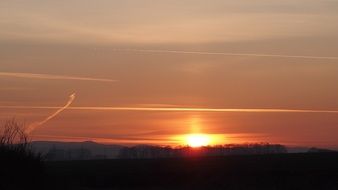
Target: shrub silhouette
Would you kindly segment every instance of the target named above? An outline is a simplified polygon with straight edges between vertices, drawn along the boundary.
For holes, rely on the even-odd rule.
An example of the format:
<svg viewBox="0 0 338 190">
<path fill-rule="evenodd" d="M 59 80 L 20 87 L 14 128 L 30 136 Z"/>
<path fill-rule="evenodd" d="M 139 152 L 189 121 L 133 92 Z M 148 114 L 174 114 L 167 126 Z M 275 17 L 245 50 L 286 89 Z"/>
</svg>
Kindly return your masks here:
<svg viewBox="0 0 338 190">
<path fill-rule="evenodd" d="M 24 188 L 33 187 L 36 189 L 41 185 L 40 180 L 43 173 L 43 165 L 42 158 L 41 154 L 36 153 L 32 150 L 31 145 L 28 134 L 25 131 L 25 125 L 19 122 L 14 119 L 6 120 L 0 125 L 0 189 L 20 189 Z"/>
</svg>

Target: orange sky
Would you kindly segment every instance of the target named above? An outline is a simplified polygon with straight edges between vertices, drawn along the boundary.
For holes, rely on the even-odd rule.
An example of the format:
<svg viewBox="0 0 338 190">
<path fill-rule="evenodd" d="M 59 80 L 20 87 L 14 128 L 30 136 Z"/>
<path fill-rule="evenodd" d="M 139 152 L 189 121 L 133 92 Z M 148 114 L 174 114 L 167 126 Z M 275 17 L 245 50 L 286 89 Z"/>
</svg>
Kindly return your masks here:
<svg viewBox="0 0 338 190">
<path fill-rule="evenodd" d="M 267 142 L 309 146 L 338 147 L 338 113 L 321 111 L 338 111 L 338 8 L 338 2 L 330 0 L 287 0 L 279 3 L 267 0 L 235 1 L 174 0 L 170 1 L 130 0 L 101 1 L 79 0 L 39 1 L 2 0 L 0 6 L 0 119 L 15 117 L 24 121 L 28 124 L 42 121 L 66 104 L 70 94 L 76 93 L 76 98 L 70 107 L 35 130 L 34 140 L 61 140 L 74 141 L 91 140 L 127 144 L 149 143 L 160 144 L 181 144 L 172 137 L 198 132 L 223 136 L 221 143 L 254 142 Z M 310 112 L 297 112 L 213 111 L 209 109 L 313 110 Z M 88 107 L 157 108 L 150 110 L 71 109 L 75 107 Z M 175 108 L 199 108 L 190 110 L 181 110 Z"/>
</svg>

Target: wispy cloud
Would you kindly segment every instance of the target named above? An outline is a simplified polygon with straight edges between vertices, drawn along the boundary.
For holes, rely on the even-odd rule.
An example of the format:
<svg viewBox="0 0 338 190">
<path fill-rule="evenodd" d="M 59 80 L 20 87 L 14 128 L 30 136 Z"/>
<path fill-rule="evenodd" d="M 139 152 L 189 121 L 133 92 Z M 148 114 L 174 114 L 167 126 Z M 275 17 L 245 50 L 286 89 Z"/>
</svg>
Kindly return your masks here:
<svg viewBox="0 0 338 190">
<path fill-rule="evenodd" d="M 55 75 L 48 74 L 30 73 L 25 73 L 7 72 L 0 72 L 0 77 L 8 77 L 23 78 L 36 79 L 55 80 L 69 80 L 88 81 L 107 82 L 115 82 L 118 80 L 106 79 L 101 78 L 83 77 L 73 76 Z"/>
<path fill-rule="evenodd" d="M 27 87 L 0 87 L 0 91 L 18 91 L 31 89 Z"/>
<path fill-rule="evenodd" d="M 160 53 L 181 54 L 187 54 L 208 55 L 212 55 L 231 56 L 252 57 L 263 57 L 284 58 L 305 59 L 311 59 L 332 60 L 338 60 L 338 57 L 322 56 L 315 56 L 297 55 L 293 55 L 273 54 L 257 54 L 241 53 L 221 52 L 216 52 L 196 51 L 191 51 L 171 50 L 165 50 L 145 49 L 114 49 L 114 51 L 129 52 L 150 53 Z"/>
<path fill-rule="evenodd" d="M 59 114 L 66 109 L 71 105 L 75 98 L 75 93 L 74 93 L 70 95 L 69 99 L 65 105 L 66 106 L 64 106 L 60 108 L 52 114 L 42 121 L 34 123 L 32 123 L 32 124 L 28 126 L 27 131 L 29 133 L 30 133 L 36 129 L 37 127 L 41 126 L 46 123 L 50 120 L 57 116 Z"/>
<path fill-rule="evenodd" d="M 164 112 L 231 112 L 254 113 L 325 113 L 338 114 L 338 110 L 329 110 L 309 109 L 285 109 L 263 108 L 257 108 L 253 109 L 241 108 L 232 109 L 224 108 L 194 108 L 188 107 L 190 108 L 180 107 L 68 107 L 68 109 L 73 110 L 79 110 L 112 111 L 141 111 Z M 36 106 L 0 106 L 0 108 L 5 109 L 60 109 L 61 107 Z"/>
<path fill-rule="evenodd" d="M 107 143 L 128 144 L 156 144 L 160 143 L 169 145 L 177 145 L 178 141 L 168 138 L 163 137 L 161 138 L 138 137 L 132 137 L 126 136 L 120 135 L 122 136 L 116 135 L 110 138 L 104 137 L 99 137 L 79 136 L 71 136 L 51 135 L 43 135 L 35 134 L 31 136 L 36 140 L 44 140 L 48 139 L 48 140 L 52 139 L 58 141 L 80 142 L 87 141 L 93 141 L 103 143 Z"/>
</svg>

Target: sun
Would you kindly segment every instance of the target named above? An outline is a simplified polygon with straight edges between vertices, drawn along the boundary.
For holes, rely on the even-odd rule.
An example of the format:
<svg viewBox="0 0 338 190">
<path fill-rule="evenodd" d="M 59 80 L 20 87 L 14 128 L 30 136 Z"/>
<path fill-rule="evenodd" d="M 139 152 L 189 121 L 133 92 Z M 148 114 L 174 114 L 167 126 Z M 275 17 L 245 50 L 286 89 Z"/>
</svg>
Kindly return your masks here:
<svg viewBox="0 0 338 190">
<path fill-rule="evenodd" d="M 203 134 L 190 134 L 188 135 L 187 135 L 185 140 L 186 140 L 187 145 L 191 147 L 199 147 L 206 146 L 210 145 L 211 141 L 211 137 L 209 135 Z"/>
</svg>

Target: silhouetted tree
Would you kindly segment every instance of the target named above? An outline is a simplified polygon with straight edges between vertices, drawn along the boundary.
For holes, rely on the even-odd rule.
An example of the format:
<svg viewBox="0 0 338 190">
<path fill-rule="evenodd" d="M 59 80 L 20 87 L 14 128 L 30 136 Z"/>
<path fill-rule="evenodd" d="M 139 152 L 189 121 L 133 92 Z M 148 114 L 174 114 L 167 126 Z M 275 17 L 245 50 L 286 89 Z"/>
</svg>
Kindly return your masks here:
<svg viewBox="0 0 338 190">
<path fill-rule="evenodd" d="M 0 147 L 3 149 L 11 150 L 19 153 L 30 153 L 31 149 L 30 148 L 28 136 L 25 132 L 25 125 L 22 123 L 17 122 L 14 118 L 9 120 L 5 120 L 2 124 L 0 130 L 1 130 L 0 137 Z"/>
<path fill-rule="evenodd" d="M 212 146 L 208 146 L 197 148 L 187 147 L 189 146 L 183 147 L 179 147 L 175 148 L 171 147 L 144 146 L 126 147 L 121 149 L 119 153 L 119 158 L 135 159 L 154 158 L 161 158 L 184 157 L 214 156 L 239 155 L 246 155 L 269 154 L 276 154 L 287 153 L 287 149 L 282 145 L 277 144 L 259 143 L 253 144 L 233 144 Z"/>
<path fill-rule="evenodd" d="M 0 181 L 0 189 L 20 189 L 30 187 L 38 188 L 37 184 L 42 184 L 39 181 L 42 175 L 43 167 L 42 158 L 41 154 L 36 153 L 32 150 L 31 145 L 28 134 L 25 131 L 25 127 L 24 123 L 19 122 L 14 119 L 9 119 L 1 123 L 0 128 Z"/>
</svg>

